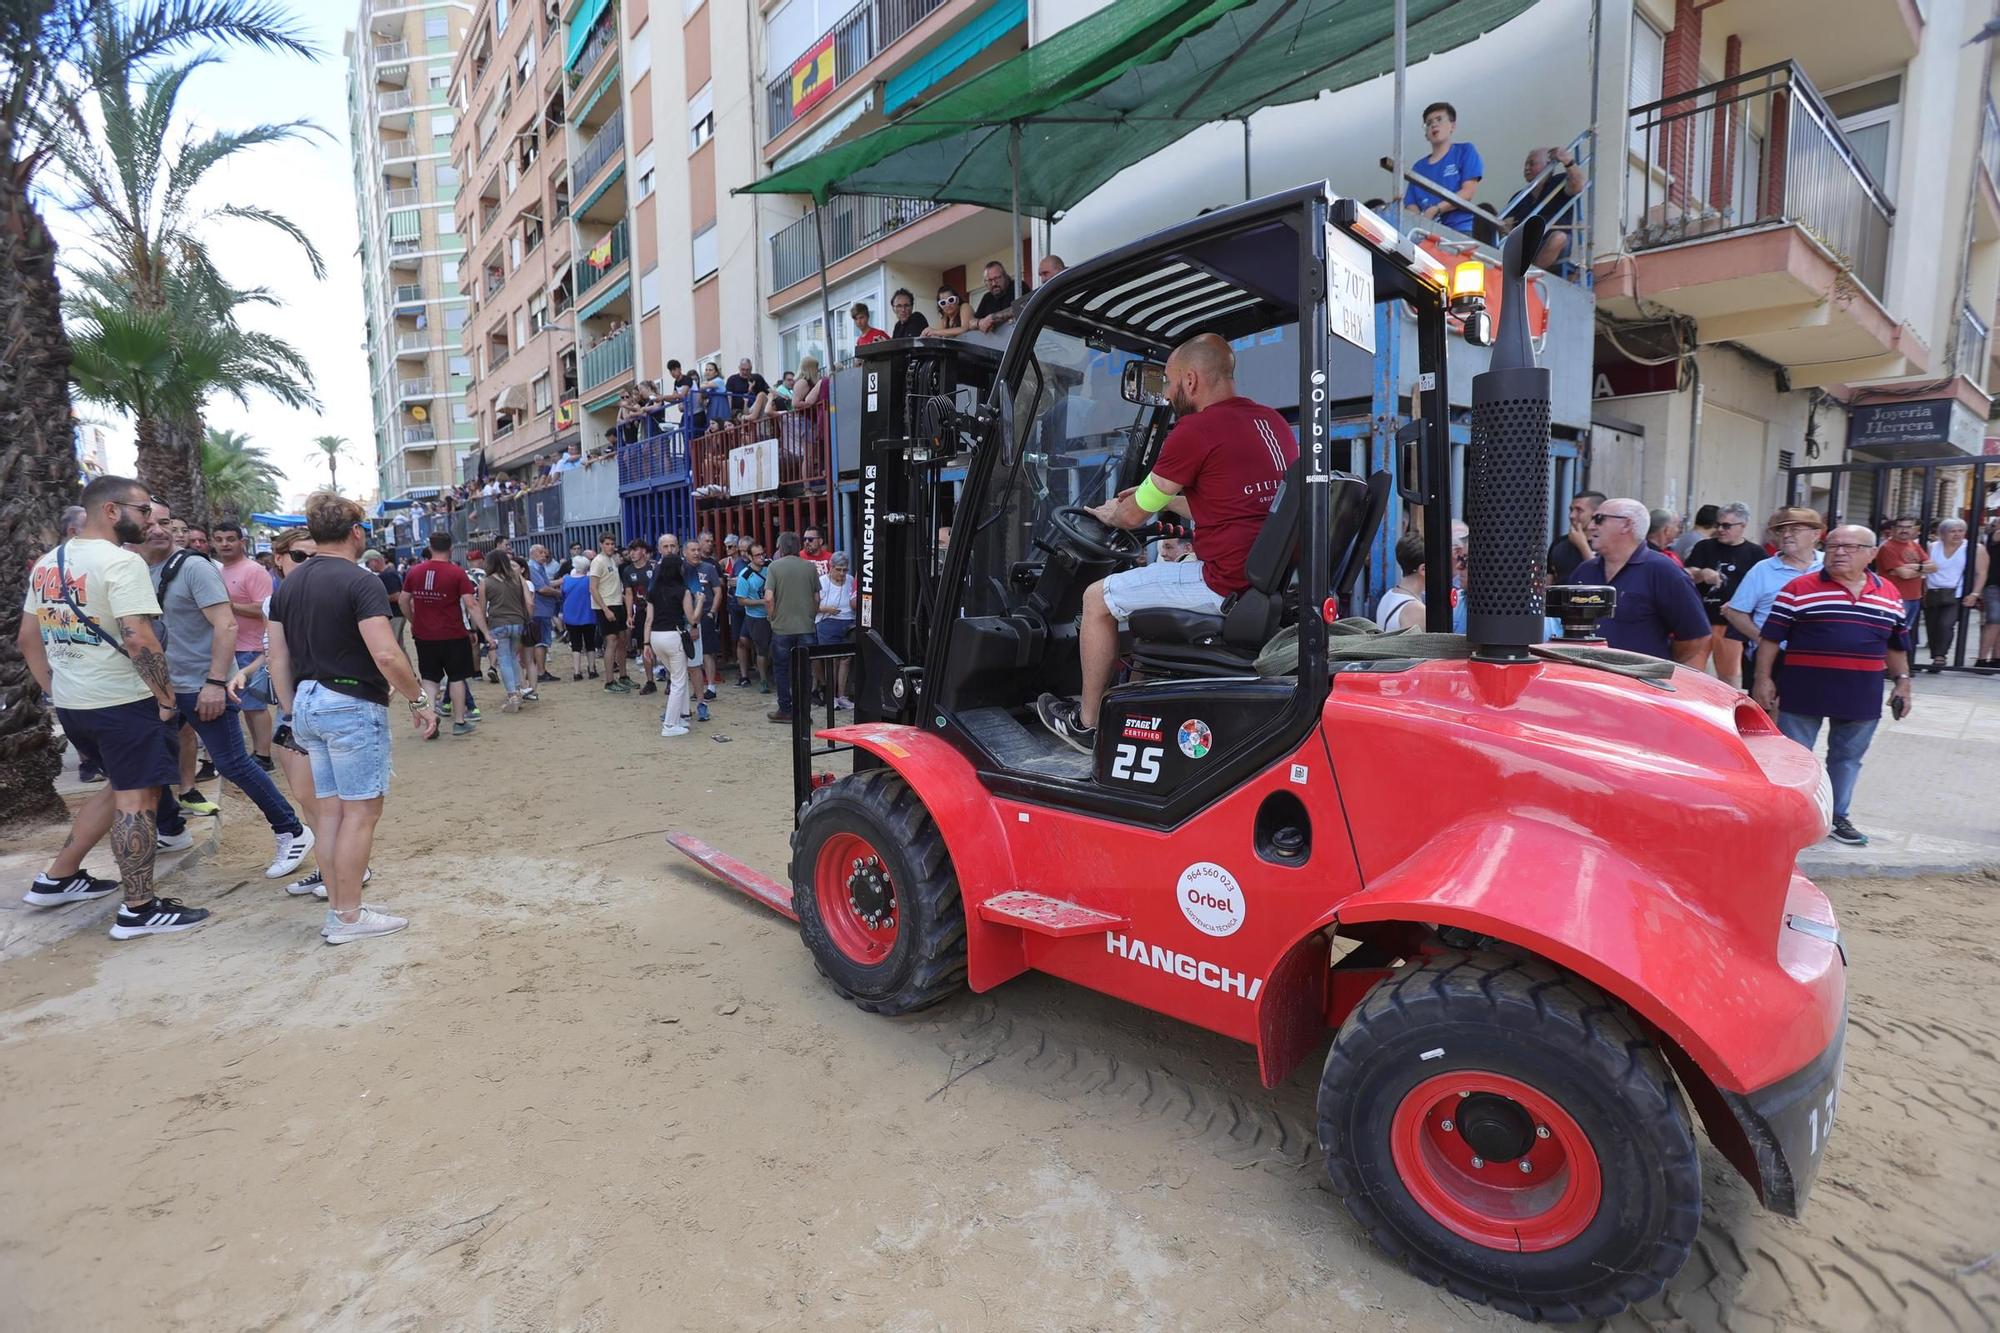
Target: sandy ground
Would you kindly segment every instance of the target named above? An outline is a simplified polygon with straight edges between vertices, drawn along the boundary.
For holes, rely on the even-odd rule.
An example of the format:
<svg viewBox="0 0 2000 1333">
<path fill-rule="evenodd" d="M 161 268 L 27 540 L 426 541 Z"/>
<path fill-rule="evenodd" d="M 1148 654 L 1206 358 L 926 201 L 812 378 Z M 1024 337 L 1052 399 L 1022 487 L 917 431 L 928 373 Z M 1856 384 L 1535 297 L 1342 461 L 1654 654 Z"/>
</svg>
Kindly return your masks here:
<svg viewBox="0 0 2000 1333">
<path fill-rule="evenodd" d="M 1418 1283 L 1369 1248 L 1324 1186 L 1309 1130 L 1316 1059 L 1274 1094 L 1260 1090 L 1249 1049 L 1032 976 L 903 1021 L 864 1016 L 826 990 L 788 924 L 717 886 L 662 845 L 662 830 L 683 826 L 779 875 L 790 821 L 782 729 L 762 720 L 767 700 L 726 688 L 714 723 L 677 742 L 656 739 L 658 699 L 613 697 L 563 681 L 525 716 L 488 715 L 476 738 L 399 744 L 396 796 L 377 848 L 370 900 L 414 918 L 402 936 L 335 949 L 318 943 L 319 912 L 261 878 L 269 841 L 241 799 L 231 806 L 221 850 L 174 890 L 217 909 L 212 925 L 184 936 L 116 944 L 92 929 L 0 970 L 0 1328 L 39 1329 L 1220 1329 L 1460 1329 L 1512 1322 Z M 1852 1032 L 1842 1118 L 1806 1220 L 1766 1217 L 1718 1157 L 1708 1153 L 1708 1220 L 1692 1261 L 1667 1294 L 1617 1329 L 1976 1329 L 2000 1325 L 2000 1012 L 1992 880 L 1846 882 L 1835 889 L 1853 960 Z"/>
</svg>

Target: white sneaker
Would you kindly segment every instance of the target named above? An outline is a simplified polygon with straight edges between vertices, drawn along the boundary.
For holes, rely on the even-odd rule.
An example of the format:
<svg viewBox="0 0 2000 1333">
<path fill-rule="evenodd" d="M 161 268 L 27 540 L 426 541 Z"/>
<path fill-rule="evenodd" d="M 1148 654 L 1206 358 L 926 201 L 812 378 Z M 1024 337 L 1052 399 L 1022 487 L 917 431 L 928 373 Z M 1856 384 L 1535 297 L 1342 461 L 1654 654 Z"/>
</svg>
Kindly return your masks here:
<svg viewBox="0 0 2000 1333">
<path fill-rule="evenodd" d="M 264 873 L 266 878 L 274 880 L 284 878 L 294 872 L 315 844 L 315 836 L 309 827 L 303 827 L 299 833 L 282 832 L 275 834 L 275 857 Z"/>
<path fill-rule="evenodd" d="M 660 734 L 661 738 L 672 738 L 690 734 L 690 730 L 686 725 L 680 726 L 663 726 Z"/>
<path fill-rule="evenodd" d="M 177 834 L 157 834 L 157 851 L 168 852 L 183 850 L 193 847 L 194 837 L 190 832 L 184 831 Z"/>
<path fill-rule="evenodd" d="M 326 943 L 332 945 L 398 932 L 408 926 L 408 920 L 385 913 L 364 904 L 359 911 L 357 921 L 343 922 L 336 913 L 329 907 L 321 933 Z"/>
</svg>

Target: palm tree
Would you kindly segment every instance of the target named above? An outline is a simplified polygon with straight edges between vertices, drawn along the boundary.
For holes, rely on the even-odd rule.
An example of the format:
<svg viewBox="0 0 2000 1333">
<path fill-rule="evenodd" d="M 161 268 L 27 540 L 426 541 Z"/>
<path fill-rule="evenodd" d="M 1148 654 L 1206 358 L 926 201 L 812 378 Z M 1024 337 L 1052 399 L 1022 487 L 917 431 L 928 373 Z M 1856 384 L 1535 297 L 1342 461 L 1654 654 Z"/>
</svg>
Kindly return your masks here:
<svg viewBox="0 0 2000 1333">
<path fill-rule="evenodd" d="M 201 464 L 206 495 L 214 513 L 244 521 L 253 513 L 275 511 L 280 501 L 281 471 L 260 446 L 253 445 L 243 432 L 208 428 L 203 439 Z"/>
<path fill-rule="evenodd" d="M 20 605 L 32 559 L 53 542 L 60 512 L 76 498 L 78 485 L 68 381 L 71 350 L 62 326 L 56 245 L 35 202 L 37 173 L 48 159 L 52 125 L 79 118 L 78 107 L 102 84 L 123 82 L 148 63 L 216 40 L 310 55 L 295 19 L 275 0 L 0 0 L 0 349 L 0 474 L 7 482 L 0 490 L 0 605 Z M 0 826 L 64 812 L 53 786 L 62 755 L 40 696 L 11 635 L 0 635 Z M 115 29 L 120 39 L 109 47 L 95 40 L 100 31 Z"/>
<path fill-rule="evenodd" d="M 337 475 L 337 462 L 340 455 L 349 443 L 344 437 L 333 435 L 321 435 L 314 438 L 314 444 L 325 454 L 329 469 L 329 490 L 338 492 Z"/>
<path fill-rule="evenodd" d="M 270 299 L 265 290 L 239 291 L 223 279 L 209 249 L 214 222 L 244 219 L 276 229 L 300 245 L 318 278 L 326 271 L 317 251 L 296 224 L 270 209 L 243 204 L 197 205 L 203 180 L 216 168 L 254 147 L 301 139 L 319 132 L 304 121 L 257 125 L 241 131 L 201 134 L 188 132 L 177 118 L 178 99 L 192 75 L 215 59 L 203 53 L 133 78 L 100 82 L 92 101 L 101 130 L 80 119 L 56 125 L 49 145 L 69 190 L 68 205 L 91 220 L 91 232 L 85 244 L 99 288 L 114 287 L 140 309 L 167 309 L 171 303 L 228 316 L 245 299 Z M 139 476 L 180 513 L 205 518 L 206 506 L 199 492 L 200 400 L 140 433 L 150 443 L 139 456 Z M 95 36 L 88 59 L 116 62 L 125 37 L 116 23 L 106 23 Z"/>
</svg>

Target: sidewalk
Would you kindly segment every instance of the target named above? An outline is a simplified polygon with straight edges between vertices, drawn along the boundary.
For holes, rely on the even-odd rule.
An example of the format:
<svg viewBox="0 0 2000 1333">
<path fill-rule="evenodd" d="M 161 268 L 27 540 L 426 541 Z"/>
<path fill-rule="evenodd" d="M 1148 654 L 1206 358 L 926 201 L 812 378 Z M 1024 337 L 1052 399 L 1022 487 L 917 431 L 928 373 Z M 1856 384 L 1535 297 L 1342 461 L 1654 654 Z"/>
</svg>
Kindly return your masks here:
<svg viewBox="0 0 2000 1333">
<path fill-rule="evenodd" d="M 53 828 L 39 838 L 13 839 L 0 847 L 0 964 L 25 956 L 80 930 L 103 929 L 122 899 L 118 894 L 56 908 L 37 908 L 22 902 L 21 895 L 35 875 L 44 870 L 61 840 L 62 830 Z M 159 854 L 155 876 L 156 886 L 163 892 L 175 878 L 205 860 L 219 846 L 221 817 L 190 816 L 186 824 L 195 841 L 189 850 Z M 57 782 L 57 791 L 72 807 L 101 787 L 101 783 L 86 786 L 78 781 L 74 749 L 65 749 L 64 769 Z M 119 873 L 108 848 L 102 844 L 86 858 L 85 866 L 100 877 L 116 879 Z M 204 788 L 217 805 L 228 809 L 224 783 L 215 780 Z"/>
<path fill-rule="evenodd" d="M 1801 871 L 1813 879 L 1865 876 L 1908 877 L 2000 868 L 2000 678 L 1948 673 L 1936 676 L 1919 673 L 1914 684 L 1914 711 L 1900 723 L 1885 713 L 1866 757 L 1850 817 L 1871 840 L 1866 848 L 1849 847 L 1827 840 L 1804 851 L 1797 860 Z"/>
</svg>

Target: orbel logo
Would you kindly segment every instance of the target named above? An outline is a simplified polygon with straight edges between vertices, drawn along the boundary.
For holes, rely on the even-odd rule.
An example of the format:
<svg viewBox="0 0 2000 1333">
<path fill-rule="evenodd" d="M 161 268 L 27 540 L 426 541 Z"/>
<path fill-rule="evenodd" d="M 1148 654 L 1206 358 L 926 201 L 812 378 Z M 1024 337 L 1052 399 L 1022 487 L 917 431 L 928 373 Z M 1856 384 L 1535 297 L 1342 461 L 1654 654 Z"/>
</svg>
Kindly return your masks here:
<svg viewBox="0 0 2000 1333">
<path fill-rule="evenodd" d="M 1325 371 L 1321 370 L 1315 370 L 1311 376 L 1311 383 L 1316 386 L 1324 385 L 1327 381 L 1327 375 Z"/>
<path fill-rule="evenodd" d="M 1175 889 L 1176 902 L 1187 921 L 1204 934 L 1217 937 L 1232 935 L 1242 927 L 1247 913 L 1247 906 L 1241 887 L 1230 872 L 1215 863 L 1199 862 L 1186 868 L 1180 876 Z"/>
<path fill-rule="evenodd" d="M 1191 956 L 1119 934 L 1107 932 L 1107 951 L 1136 964 L 1146 966 L 1227 994 L 1233 994 L 1254 1003 L 1261 991 L 1262 980 Z"/>
</svg>

